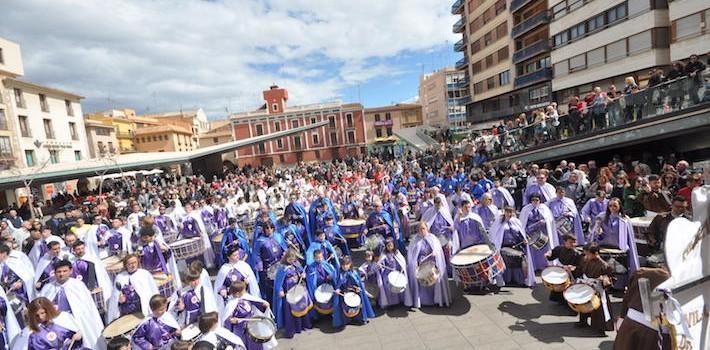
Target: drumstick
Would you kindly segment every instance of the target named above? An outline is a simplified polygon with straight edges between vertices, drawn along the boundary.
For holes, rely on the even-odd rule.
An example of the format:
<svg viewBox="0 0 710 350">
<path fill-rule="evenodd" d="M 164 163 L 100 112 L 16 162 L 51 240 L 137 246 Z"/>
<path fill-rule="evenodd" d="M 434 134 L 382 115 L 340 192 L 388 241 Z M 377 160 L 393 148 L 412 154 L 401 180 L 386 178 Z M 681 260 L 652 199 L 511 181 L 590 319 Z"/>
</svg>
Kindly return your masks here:
<svg viewBox="0 0 710 350">
<path fill-rule="evenodd" d="M 421 260 L 423 261 L 434 255 L 434 252 L 431 253 L 427 255 L 423 258 Z"/>
<path fill-rule="evenodd" d="M 70 344 L 69 343 L 68 349 L 71 350 L 73 347 L 75 343 L 75 341 L 73 338 Z"/>
</svg>

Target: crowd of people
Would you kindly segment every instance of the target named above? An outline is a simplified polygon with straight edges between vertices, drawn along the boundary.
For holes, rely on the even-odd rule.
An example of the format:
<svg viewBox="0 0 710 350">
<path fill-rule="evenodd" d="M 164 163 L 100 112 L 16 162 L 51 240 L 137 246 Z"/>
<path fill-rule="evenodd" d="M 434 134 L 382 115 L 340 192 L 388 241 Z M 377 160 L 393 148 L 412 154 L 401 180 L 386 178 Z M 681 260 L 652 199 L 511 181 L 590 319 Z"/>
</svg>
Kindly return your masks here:
<svg viewBox="0 0 710 350">
<path fill-rule="evenodd" d="M 562 267 L 575 279 L 580 278 L 602 296 L 604 307 L 580 314 L 579 326 L 593 328 L 602 334 L 611 329 L 612 311 L 606 292 L 625 292 L 635 272 L 644 265 L 658 266 L 668 223 L 675 217 L 689 217 L 688 196 L 703 180 L 685 161 L 670 157 L 655 163 L 623 162 L 618 156 L 603 166 L 562 161 L 557 164 L 508 164 L 478 163 L 470 156 L 456 154 L 444 144 L 439 148 L 389 161 L 366 157 L 281 168 L 242 168 L 208 180 L 201 176 L 154 175 L 137 182 L 115 182 L 98 192 L 82 194 L 62 214 L 26 220 L 11 209 L 0 225 L 0 304 L 7 310 L 2 317 L 4 347 L 12 349 L 81 348 L 140 349 L 275 348 L 277 330 L 287 339 L 315 326 L 320 319 L 339 329 L 351 323 L 362 324 L 375 316 L 375 308 L 436 306 L 448 307 L 452 304 L 450 279 L 467 292 L 496 293 L 504 286 L 534 287 L 536 274 L 553 265 Z M 477 254 L 493 263 L 482 273 L 462 257 Z M 654 217 L 646 232 L 636 232 L 630 217 Z M 550 299 L 565 303 L 560 293 L 552 292 Z M 637 240 L 646 241 L 644 250 L 637 249 Z"/>
</svg>

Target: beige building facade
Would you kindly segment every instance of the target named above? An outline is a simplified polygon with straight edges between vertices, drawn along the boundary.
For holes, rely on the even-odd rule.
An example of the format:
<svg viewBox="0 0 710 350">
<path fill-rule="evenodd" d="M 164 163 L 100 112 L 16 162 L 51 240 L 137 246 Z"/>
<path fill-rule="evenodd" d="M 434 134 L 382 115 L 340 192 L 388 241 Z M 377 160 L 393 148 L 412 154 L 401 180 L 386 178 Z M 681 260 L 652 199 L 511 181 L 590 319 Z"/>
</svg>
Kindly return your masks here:
<svg viewBox="0 0 710 350">
<path fill-rule="evenodd" d="M 157 126 L 148 126 L 136 129 L 135 133 L 134 142 L 136 148 L 138 152 L 176 152 L 191 151 L 197 148 L 197 144 L 193 140 L 192 130 L 174 125 L 161 125 Z"/>
<path fill-rule="evenodd" d="M 230 120 L 220 120 L 216 121 L 209 121 L 210 129 L 208 132 L 198 135 L 199 142 L 198 144 L 198 148 L 203 148 L 235 141 L 232 125 Z M 230 162 L 233 166 L 236 162 L 236 152 L 228 152 L 222 154 L 223 162 Z"/>
<path fill-rule="evenodd" d="M 419 102 L 422 107 L 423 125 L 438 127 L 446 127 L 459 125 L 465 122 L 466 118 L 466 105 L 470 100 L 469 90 L 465 72 L 451 67 L 447 67 L 430 73 L 421 75 L 419 83 Z"/>
<path fill-rule="evenodd" d="M 97 158 L 108 157 L 121 154 L 118 140 L 116 136 L 116 128 L 110 120 L 98 120 L 85 118 L 84 122 L 86 130 L 89 153 L 91 158 Z"/>
</svg>

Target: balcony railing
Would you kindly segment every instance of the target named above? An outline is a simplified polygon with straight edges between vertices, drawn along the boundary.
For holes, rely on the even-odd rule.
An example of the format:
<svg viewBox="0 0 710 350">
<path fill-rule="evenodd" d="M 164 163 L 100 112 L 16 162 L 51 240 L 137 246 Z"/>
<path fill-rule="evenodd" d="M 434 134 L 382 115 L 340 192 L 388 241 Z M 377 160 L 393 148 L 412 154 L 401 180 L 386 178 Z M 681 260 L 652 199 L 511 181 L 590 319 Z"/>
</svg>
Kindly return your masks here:
<svg viewBox="0 0 710 350">
<path fill-rule="evenodd" d="M 515 78 L 514 87 L 518 88 L 530 85 L 539 82 L 549 80 L 552 78 L 552 68 L 547 67 L 534 72 L 523 75 Z"/>
<path fill-rule="evenodd" d="M 464 96 L 458 99 L 458 101 L 457 105 L 465 105 L 471 102 L 471 96 L 469 95 L 465 96 Z"/>
<path fill-rule="evenodd" d="M 519 10 L 527 4 L 531 2 L 533 0 L 512 0 L 510 7 L 510 12 L 513 13 Z"/>
<path fill-rule="evenodd" d="M 458 14 L 459 14 L 463 11 L 464 7 L 464 0 L 459 0 L 455 1 L 451 8 L 451 13 L 455 15 Z"/>
<path fill-rule="evenodd" d="M 456 87 L 460 89 L 467 89 L 469 86 L 470 81 L 468 77 L 463 78 L 465 79 L 460 80 L 456 83 Z"/>
<path fill-rule="evenodd" d="M 466 68 L 468 64 L 468 60 L 467 57 L 464 57 L 456 62 L 455 67 L 456 69 L 460 70 Z"/>
<path fill-rule="evenodd" d="M 453 32 L 456 33 L 461 33 L 464 31 L 465 25 L 464 17 L 463 17 L 457 21 L 453 26 Z"/>
<path fill-rule="evenodd" d="M 516 38 L 542 24 L 549 23 L 549 15 L 545 10 L 527 19 L 512 28 L 511 33 L 512 38 Z"/>
<path fill-rule="evenodd" d="M 518 51 L 514 52 L 512 59 L 513 63 L 517 63 L 541 53 L 550 51 L 550 46 L 548 40 L 542 39 L 535 43 Z"/>
<path fill-rule="evenodd" d="M 454 51 L 459 52 L 464 51 L 466 46 L 465 45 L 465 37 L 455 43 L 454 46 Z"/>
</svg>

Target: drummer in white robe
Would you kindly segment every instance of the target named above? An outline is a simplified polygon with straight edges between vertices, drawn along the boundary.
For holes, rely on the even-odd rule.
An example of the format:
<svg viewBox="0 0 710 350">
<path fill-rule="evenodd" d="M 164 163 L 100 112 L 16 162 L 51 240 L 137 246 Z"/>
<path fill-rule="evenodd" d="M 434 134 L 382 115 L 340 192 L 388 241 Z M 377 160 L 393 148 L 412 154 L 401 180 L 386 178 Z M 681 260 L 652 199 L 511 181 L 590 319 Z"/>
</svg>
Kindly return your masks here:
<svg viewBox="0 0 710 350">
<path fill-rule="evenodd" d="M 261 295 L 260 289 L 254 273 L 251 267 L 241 259 L 239 248 L 235 246 L 231 246 L 227 253 L 229 261 L 221 266 L 215 279 L 214 288 L 214 297 L 219 311 L 222 316 L 224 311 L 228 297 L 229 287 L 233 281 L 241 280 L 247 283 L 249 294 L 254 295 Z"/>
<path fill-rule="evenodd" d="M 500 215 L 499 209 L 493 202 L 492 196 L 489 192 L 485 192 L 481 197 L 480 203 L 476 206 L 474 210 L 480 217 L 483 223 L 486 230 L 490 230 L 492 225 Z"/>
<path fill-rule="evenodd" d="M 428 231 L 443 241 L 442 236 L 448 240 L 447 246 L 443 247 L 447 253 L 446 262 L 447 260 L 447 266 L 451 255 L 455 254 L 460 248 L 459 238 L 455 231 L 454 221 L 444 201 L 442 201 L 440 197 L 434 197 L 433 201 L 434 206 L 427 209 L 427 211 L 422 215 L 422 220 L 427 226 Z"/>
<path fill-rule="evenodd" d="M 34 272 L 27 256 L 23 253 L 17 250 L 13 250 L 8 246 L 4 244 L 0 244 L 0 283 L 6 286 L 17 295 L 22 300 L 27 303 L 33 299 L 35 293 L 34 284 Z"/>
<path fill-rule="evenodd" d="M 523 207 L 520 213 L 520 220 L 525 230 L 526 235 L 530 241 L 531 246 L 534 242 L 537 234 L 547 236 L 548 241 L 541 249 L 531 248 L 533 265 L 535 270 L 541 270 L 548 266 L 545 254 L 558 245 L 558 236 L 556 233 L 556 228 L 554 222 L 554 218 L 551 211 L 545 204 L 541 203 L 541 195 L 537 193 L 530 194 L 530 203 Z"/>
<path fill-rule="evenodd" d="M 444 259 L 444 252 L 438 239 L 428 231 L 428 227 L 426 223 L 421 223 L 418 228 L 417 235 L 412 238 L 408 247 L 407 266 L 407 273 L 409 281 L 408 287 L 411 292 L 411 299 L 405 301 L 406 306 L 419 308 L 423 305 L 451 306 L 451 294 L 445 272 L 446 270 L 446 263 Z M 429 262 L 433 263 L 439 274 L 437 281 L 430 287 L 423 286 L 417 278 L 417 273 L 420 265 Z"/>
<path fill-rule="evenodd" d="M 34 287 L 35 291 L 41 290 L 44 285 L 54 280 L 54 269 L 52 265 L 53 263 L 57 262 L 63 258 L 68 258 L 69 254 L 63 251 L 64 244 L 54 240 L 47 242 L 48 250 L 42 258 L 38 262 L 35 269 L 34 278 Z"/>
<path fill-rule="evenodd" d="M 107 272 L 103 261 L 94 256 L 87 254 L 85 245 L 83 241 L 78 241 L 73 244 L 73 254 L 70 259 L 73 264 L 73 274 L 78 280 L 81 275 L 81 280 L 89 289 L 89 284 L 96 283 L 96 287 L 100 288 L 103 293 L 103 302 L 107 303 L 111 295 L 110 292 L 112 288 L 112 282 Z M 85 277 L 84 273 L 88 273 L 89 268 L 82 268 L 90 264 L 93 266 L 95 281 L 88 281 Z"/>
<path fill-rule="evenodd" d="M 110 299 L 108 303 L 108 321 L 110 322 L 119 317 L 128 314 L 136 312 L 140 312 L 145 316 L 150 315 L 150 300 L 153 295 L 159 294 L 159 290 L 153 277 L 148 271 L 139 268 L 139 258 L 134 255 L 127 255 L 123 260 L 124 271 L 118 274 L 115 278 Z"/>
<path fill-rule="evenodd" d="M 50 228 L 45 228 L 41 231 L 41 235 L 40 239 L 36 240 L 28 255 L 29 258 L 33 267 L 37 266 L 38 263 L 41 259 L 46 253 L 48 249 L 47 244 L 52 241 L 60 242 L 60 248 L 64 248 L 64 243 L 60 237 L 53 235 Z"/>
<path fill-rule="evenodd" d="M 220 325 L 219 316 L 217 312 L 209 312 L 200 316 L 198 323 L 198 326 L 201 334 L 198 338 L 198 341 L 205 341 L 213 345 L 217 349 L 225 349 L 244 350 L 246 347 L 241 339 L 233 333 Z"/>
<path fill-rule="evenodd" d="M 54 264 L 55 276 L 56 280 L 44 286 L 38 295 L 48 299 L 54 303 L 60 312 L 67 312 L 72 314 L 78 323 L 78 327 L 82 334 L 84 345 L 89 348 L 96 348 L 97 341 L 103 329 L 103 322 L 98 312 L 94 303 L 90 292 L 82 282 L 76 279 L 71 277 L 72 265 L 68 260 L 61 260 Z"/>
<path fill-rule="evenodd" d="M 207 268 L 210 268 L 214 266 L 214 261 L 215 257 L 211 241 L 204 223 L 198 210 L 194 210 L 192 204 L 187 204 L 185 207 L 186 214 L 182 219 L 181 223 L 180 238 L 195 237 L 199 237 L 202 239 L 205 250 L 203 256 Z M 178 262 L 180 269 L 184 268 L 184 264 L 183 260 Z"/>
<path fill-rule="evenodd" d="M 3 288 L 0 288 L 0 302 L 4 303 L 4 307 L 8 310 L 6 311 L 4 316 L 0 317 L 0 321 L 2 322 L 2 330 L 1 330 L 3 339 L 0 342 L 4 345 L 3 349 L 9 349 L 11 344 L 18 335 L 20 335 L 22 329 L 21 329 L 15 314 L 13 312 L 6 312 L 11 311 L 10 303 L 5 292 Z"/>
<path fill-rule="evenodd" d="M 513 282 L 531 287 L 535 287 L 535 276 L 531 254 L 531 249 L 528 243 L 524 228 L 520 220 L 515 217 L 515 209 L 512 207 L 505 207 L 502 216 L 494 222 L 490 232 L 490 238 L 496 249 L 501 252 L 501 255 L 506 262 L 506 269 L 503 273 L 498 275 L 495 282 L 500 288 L 507 283 Z M 506 254 L 503 248 L 508 248 L 511 252 L 516 254 Z M 520 256 L 522 252 L 522 259 L 515 259 Z M 521 253 L 515 253 L 516 250 Z"/>
</svg>

